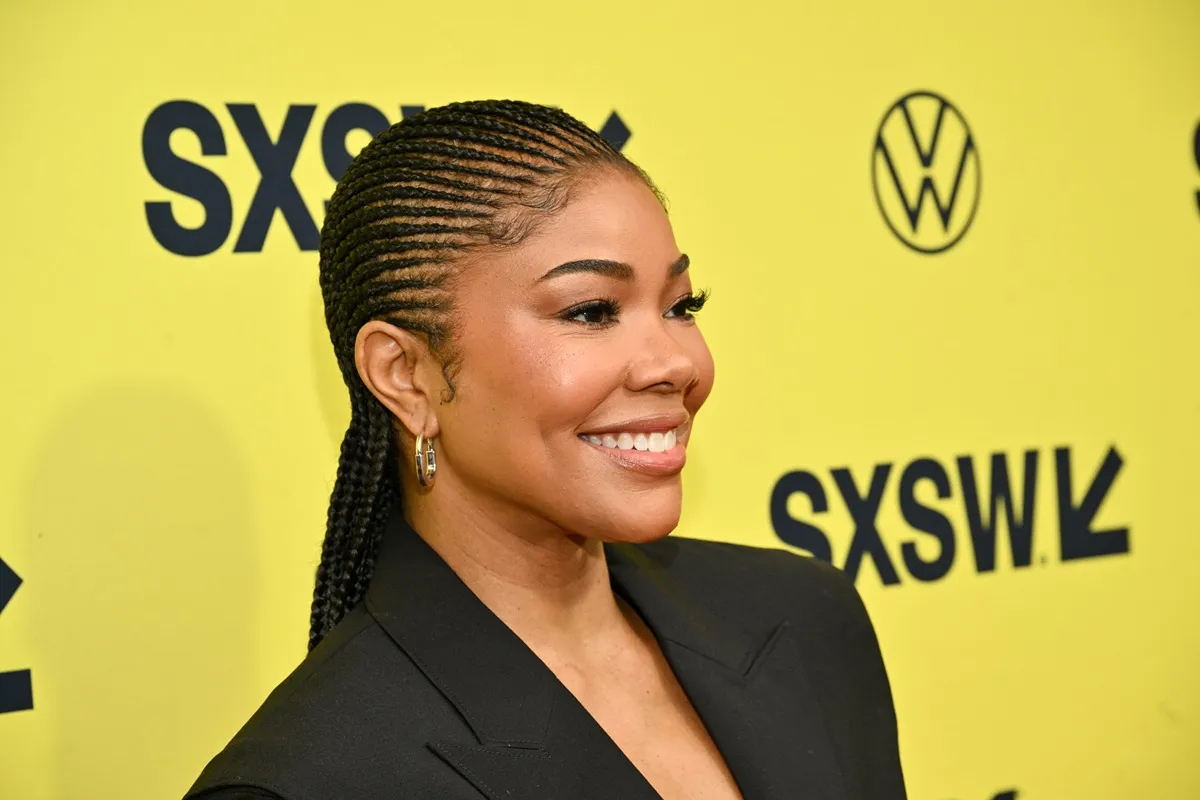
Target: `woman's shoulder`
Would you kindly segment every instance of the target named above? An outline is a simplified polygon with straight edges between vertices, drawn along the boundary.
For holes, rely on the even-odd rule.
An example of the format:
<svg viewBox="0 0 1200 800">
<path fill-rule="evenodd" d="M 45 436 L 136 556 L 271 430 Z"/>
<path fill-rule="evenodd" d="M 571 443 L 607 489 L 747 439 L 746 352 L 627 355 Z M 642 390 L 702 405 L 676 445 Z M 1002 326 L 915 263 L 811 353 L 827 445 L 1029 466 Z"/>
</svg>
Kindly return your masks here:
<svg viewBox="0 0 1200 800">
<path fill-rule="evenodd" d="M 258 787 L 248 786 L 227 786 L 198 794 L 189 795 L 189 799 L 202 800 L 287 800 L 279 795 Z"/>
<path fill-rule="evenodd" d="M 740 597 L 764 595 L 768 598 L 784 595 L 824 604 L 843 604 L 856 601 L 857 595 L 852 583 L 843 572 L 827 562 L 780 548 L 747 545 L 677 536 L 636 547 L 654 561 L 675 580 L 687 584 L 699 584 L 718 594 L 734 594 Z"/>
<path fill-rule="evenodd" d="M 748 627 L 771 620 L 786 620 L 796 633 L 808 640 L 836 640 L 866 645 L 875 649 L 875 633 L 865 606 L 853 583 L 843 571 L 824 561 L 787 550 L 673 536 L 636 547 L 644 556 L 655 562 L 671 580 L 725 616 L 740 617 Z"/>
<path fill-rule="evenodd" d="M 393 724 L 408 714 L 451 715 L 440 707 L 445 702 L 430 689 L 414 664 L 390 640 L 365 607 L 360 605 L 346 616 L 269 695 L 260 707 L 204 769 L 187 794 L 185 800 L 294 800 L 311 796 L 313 787 L 325 780 L 352 787 L 361 777 L 353 765 L 371 757 L 389 758 L 400 766 L 423 747 L 412 727 Z"/>
</svg>

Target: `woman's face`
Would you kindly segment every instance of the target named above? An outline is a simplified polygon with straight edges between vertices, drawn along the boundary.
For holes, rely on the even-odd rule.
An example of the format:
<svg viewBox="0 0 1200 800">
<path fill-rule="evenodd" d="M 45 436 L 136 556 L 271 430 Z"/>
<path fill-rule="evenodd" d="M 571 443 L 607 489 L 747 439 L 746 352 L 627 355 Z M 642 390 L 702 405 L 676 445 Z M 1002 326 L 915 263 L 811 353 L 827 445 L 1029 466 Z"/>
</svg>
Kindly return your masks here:
<svg viewBox="0 0 1200 800">
<path fill-rule="evenodd" d="M 532 533 L 547 524 L 573 534 L 610 541 L 647 541 L 670 533 L 681 513 L 681 473 L 694 416 L 713 388 L 713 358 L 689 309 L 692 287 L 686 259 L 677 246 L 666 213 L 650 189 L 636 177 L 605 171 L 578 187 L 567 207 L 545 221 L 519 246 L 492 251 L 465 265 L 455 293 L 456 344 L 461 358 L 454 401 L 437 406 L 439 483 L 451 483 L 476 506 Z"/>
</svg>

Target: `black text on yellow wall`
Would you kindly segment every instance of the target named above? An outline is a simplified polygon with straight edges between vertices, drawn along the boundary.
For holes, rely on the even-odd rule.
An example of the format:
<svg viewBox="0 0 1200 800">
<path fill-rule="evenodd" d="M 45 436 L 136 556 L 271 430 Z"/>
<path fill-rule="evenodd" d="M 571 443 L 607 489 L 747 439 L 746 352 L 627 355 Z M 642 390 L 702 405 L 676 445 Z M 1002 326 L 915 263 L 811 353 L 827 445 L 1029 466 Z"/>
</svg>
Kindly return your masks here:
<svg viewBox="0 0 1200 800">
<path fill-rule="evenodd" d="M 1035 553 L 1035 515 L 1041 460 L 1039 450 L 1027 450 L 1023 455 L 1023 479 L 1019 492 L 1010 479 L 1009 454 L 992 453 L 986 508 L 980 500 L 977 460 L 968 454 L 955 459 L 969 544 L 976 573 L 995 572 L 1000 506 L 1004 507 L 1012 566 L 1018 569 L 1050 561 L 1045 552 Z M 1064 562 L 1130 552 L 1129 527 L 1096 530 L 1093 522 L 1125 462 L 1112 446 L 1084 490 L 1077 489 L 1070 447 L 1055 448 L 1052 461 L 1058 522 L 1059 559 Z M 931 483 L 941 501 L 953 498 L 949 469 L 930 456 L 910 460 L 901 473 L 895 498 L 903 521 L 912 532 L 933 538 L 939 545 L 936 558 L 923 558 L 912 537 L 900 544 L 901 563 L 911 577 L 920 581 L 935 581 L 947 576 L 958 551 L 955 528 L 947 514 L 918 500 L 916 490 L 921 482 Z M 859 482 L 847 466 L 829 470 L 833 483 L 854 524 L 842 568 L 855 579 L 865 558 L 871 560 L 885 586 L 902 583 L 877 522 L 893 469 L 893 463 L 876 464 L 868 482 Z M 784 542 L 833 563 L 833 548 L 826 530 L 790 515 L 788 504 L 793 495 L 805 495 L 815 517 L 829 512 L 831 495 L 815 472 L 801 470 L 786 473 L 776 481 L 770 500 L 770 513 L 775 534 Z"/>
<path fill-rule="evenodd" d="M 178 131 L 189 131 L 198 138 L 204 159 L 228 156 L 227 137 L 218 117 L 202 103 L 177 99 L 159 105 L 146 118 L 142 133 L 142 153 L 147 172 L 163 188 L 198 202 L 204 207 L 204 222 L 194 229 L 180 224 L 169 200 L 150 200 L 145 203 L 146 219 L 152 236 L 165 249 L 180 256 L 204 256 L 218 251 L 233 231 L 233 201 L 226 183 L 212 170 L 178 155 L 171 147 L 171 136 Z M 224 105 L 261 178 L 233 246 L 233 253 L 260 253 L 275 214 L 278 210 L 302 252 L 318 250 L 319 229 L 292 175 L 317 110 L 317 105 L 289 104 L 278 136 L 273 139 L 255 103 L 229 103 Z M 343 104 L 331 110 L 320 129 L 322 164 L 333 181 L 338 181 L 353 157 L 345 144 L 349 133 L 362 130 L 374 137 L 391 125 L 383 111 L 371 105 L 356 102 Z M 599 132 L 617 149 L 622 149 L 632 134 L 620 116 L 613 110 Z M 401 119 L 423 111 L 422 105 L 399 105 Z"/>
<path fill-rule="evenodd" d="M 31 672 L 27 669 L 10 671 L 0 671 L 0 713 L 33 709 Z M 21 579 L 4 560 L 0 558 L 0 613 L 1 615 L 22 583 Z M 0 670 L 8 665 L 0 664 Z"/>
</svg>

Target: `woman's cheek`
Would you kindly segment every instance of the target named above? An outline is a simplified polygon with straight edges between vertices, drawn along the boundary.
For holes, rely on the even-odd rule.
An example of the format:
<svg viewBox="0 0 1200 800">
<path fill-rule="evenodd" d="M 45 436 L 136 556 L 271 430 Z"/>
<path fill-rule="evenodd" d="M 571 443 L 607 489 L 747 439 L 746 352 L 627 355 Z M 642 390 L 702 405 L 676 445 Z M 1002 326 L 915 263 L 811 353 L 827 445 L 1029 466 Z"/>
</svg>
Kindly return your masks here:
<svg viewBox="0 0 1200 800">
<path fill-rule="evenodd" d="M 555 375 L 554 387 L 561 400 L 584 413 L 589 413 L 606 398 L 622 386 L 627 366 L 625 360 L 616 357 L 606 348 L 574 348 L 568 353 L 563 353 L 550 369 Z"/>
<path fill-rule="evenodd" d="M 702 335 L 697 327 L 694 339 L 689 349 L 696 371 L 696 382 L 688 394 L 687 403 L 693 412 L 701 406 L 711 392 L 715 378 L 715 364 L 711 353 Z"/>
</svg>

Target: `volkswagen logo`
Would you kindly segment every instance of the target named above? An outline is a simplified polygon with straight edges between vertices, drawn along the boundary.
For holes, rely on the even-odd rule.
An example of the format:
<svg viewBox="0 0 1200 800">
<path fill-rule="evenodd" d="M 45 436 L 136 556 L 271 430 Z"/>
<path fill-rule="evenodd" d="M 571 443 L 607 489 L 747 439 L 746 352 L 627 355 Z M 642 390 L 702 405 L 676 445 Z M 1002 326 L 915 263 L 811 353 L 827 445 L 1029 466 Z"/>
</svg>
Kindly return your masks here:
<svg viewBox="0 0 1200 800">
<path fill-rule="evenodd" d="M 934 254 L 946 251 L 962 239 L 974 220 L 980 200 L 981 172 L 979 156 L 972 132 L 958 108 L 941 95 L 928 91 L 913 91 L 901 97 L 885 113 L 875 136 L 872 159 L 872 179 L 877 205 L 888 227 L 901 242 L 919 253 Z"/>
</svg>

